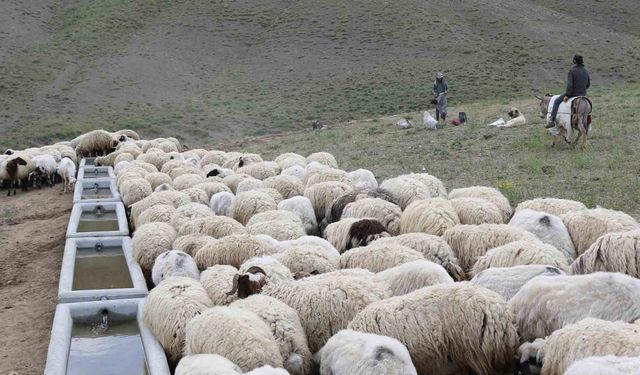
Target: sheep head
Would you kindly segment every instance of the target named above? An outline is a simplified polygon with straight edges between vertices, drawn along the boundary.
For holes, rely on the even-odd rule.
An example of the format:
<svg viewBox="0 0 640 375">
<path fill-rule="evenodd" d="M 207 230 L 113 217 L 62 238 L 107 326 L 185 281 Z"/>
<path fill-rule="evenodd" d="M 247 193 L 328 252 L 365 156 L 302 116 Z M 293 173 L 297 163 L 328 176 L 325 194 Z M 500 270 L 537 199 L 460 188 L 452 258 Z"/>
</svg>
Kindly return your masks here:
<svg viewBox="0 0 640 375">
<path fill-rule="evenodd" d="M 265 270 L 257 266 L 254 266 L 249 268 L 245 274 L 236 274 L 234 277 L 232 290 L 227 293 L 227 295 L 233 295 L 237 293 L 238 297 L 242 299 L 249 297 L 251 295 L 260 293 L 263 287 L 268 281 Z"/>
</svg>

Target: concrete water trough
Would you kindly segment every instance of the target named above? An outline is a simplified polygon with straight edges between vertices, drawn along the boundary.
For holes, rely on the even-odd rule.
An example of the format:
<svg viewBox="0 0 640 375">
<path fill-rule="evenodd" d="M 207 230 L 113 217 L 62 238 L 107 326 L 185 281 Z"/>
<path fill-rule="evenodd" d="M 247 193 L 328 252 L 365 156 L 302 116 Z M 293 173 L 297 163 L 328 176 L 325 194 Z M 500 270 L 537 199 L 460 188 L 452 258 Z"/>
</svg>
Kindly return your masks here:
<svg viewBox="0 0 640 375">
<path fill-rule="evenodd" d="M 133 259 L 131 239 L 127 237 L 94 237 L 90 238 L 73 238 L 67 239 L 61 269 L 58 293 L 58 302 L 62 303 L 88 301 L 135 298 L 145 297 L 148 293 L 146 282 L 140 267 Z"/>
<path fill-rule="evenodd" d="M 88 237 L 100 237 L 129 236 L 128 225 L 124 205 L 120 202 L 99 202 L 97 203 L 77 203 L 73 206 L 66 235 L 67 238 Z"/>
<path fill-rule="evenodd" d="M 164 351 L 151 332 L 144 326 L 141 316 L 144 299 L 128 299 L 122 300 L 82 302 L 57 305 L 52 329 L 44 375 L 101 374 L 169 375 L 170 371 Z"/>
<path fill-rule="evenodd" d="M 106 178 L 99 178 L 97 179 L 78 179 L 75 186 L 74 193 L 73 202 L 76 203 L 86 202 L 90 203 L 101 202 L 119 202 L 121 199 L 114 179 Z"/>
<path fill-rule="evenodd" d="M 80 166 L 78 171 L 77 180 L 90 179 L 104 179 L 106 178 L 115 179 L 115 175 L 112 166 L 100 166 L 86 165 L 84 166 Z"/>
<path fill-rule="evenodd" d="M 95 157 L 83 157 L 80 162 L 79 167 L 86 166 L 95 166 Z"/>
</svg>

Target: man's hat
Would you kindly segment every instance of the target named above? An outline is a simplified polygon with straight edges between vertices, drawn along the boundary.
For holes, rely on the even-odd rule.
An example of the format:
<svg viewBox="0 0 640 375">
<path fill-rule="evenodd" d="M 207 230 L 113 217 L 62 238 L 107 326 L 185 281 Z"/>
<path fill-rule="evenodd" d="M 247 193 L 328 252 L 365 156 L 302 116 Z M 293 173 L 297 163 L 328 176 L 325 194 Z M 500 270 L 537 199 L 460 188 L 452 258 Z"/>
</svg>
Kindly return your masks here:
<svg viewBox="0 0 640 375">
<path fill-rule="evenodd" d="M 442 72 L 438 72 L 436 76 L 436 78 L 440 79 L 443 78 L 444 78 L 444 76 Z"/>
<path fill-rule="evenodd" d="M 584 62 L 583 57 L 581 55 L 576 54 L 573 58 L 574 63 L 582 65 Z"/>
</svg>

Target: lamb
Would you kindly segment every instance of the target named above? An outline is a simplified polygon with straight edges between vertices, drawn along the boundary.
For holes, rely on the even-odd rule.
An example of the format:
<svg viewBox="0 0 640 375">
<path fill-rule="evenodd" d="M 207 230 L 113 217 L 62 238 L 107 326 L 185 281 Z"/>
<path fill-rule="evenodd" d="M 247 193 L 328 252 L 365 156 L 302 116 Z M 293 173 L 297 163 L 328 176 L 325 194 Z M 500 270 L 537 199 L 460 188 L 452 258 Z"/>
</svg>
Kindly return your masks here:
<svg viewBox="0 0 640 375">
<path fill-rule="evenodd" d="M 396 296 L 407 294 L 421 288 L 437 284 L 453 283 L 454 281 L 444 268 L 438 264 L 422 259 L 409 262 L 384 270 L 376 275 L 389 284 L 393 295 Z"/>
<path fill-rule="evenodd" d="M 151 222 L 138 227 L 133 236 L 132 241 L 134 258 L 145 272 L 151 272 L 155 261 L 158 256 L 166 251 L 170 250 L 173 243 L 177 236 L 176 232 L 172 226 L 166 223 L 160 222 Z"/>
<path fill-rule="evenodd" d="M 264 365 L 283 367 L 283 359 L 276 341 L 268 325 L 257 315 L 249 310 L 233 307 L 216 306 L 202 312 L 189 321 L 186 326 L 186 336 L 184 350 L 187 355 L 206 353 L 217 354 L 229 359 L 244 371 L 249 371 Z"/>
<path fill-rule="evenodd" d="M 199 203 L 188 203 L 190 204 L 183 205 L 177 208 L 170 219 L 170 223 L 177 231 L 187 222 L 197 218 L 202 218 L 211 217 L 215 216 L 214 212 L 206 205 Z"/>
<path fill-rule="evenodd" d="M 569 266 L 563 254 L 553 246 L 537 241 L 516 241 L 491 249 L 484 255 L 478 257 L 470 272 L 472 277 L 484 270 L 494 267 L 511 267 L 519 265 L 530 265 L 535 264 L 551 266 L 558 268 L 566 272 L 569 272 Z"/>
<path fill-rule="evenodd" d="M 588 357 L 575 362 L 565 371 L 564 375 L 640 375 L 640 356 L 632 357 L 621 357 L 610 355 L 606 356 L 600 356 Z"/>
<path fill-rule="evenodd" d="M 347 204 L 342 214 L 342 218 L 372 218 L 376 219 L 385 226 L 387 232 L 392 236 L 400 234 L 401 219 L 402 211 L 397 205 L 379 198 L 364 198 L 351 203 Z"/>
<path fill-rule="evenodd" d="M 231 216 L 241 224 L 246 225 L 250 218 L 257 213 L 273 210 L 277 210 L 277 203 L 271 196 L 263 192 L 257 191 L 247 191 L 237 195 L 231 207 Z"/>
<path fill-rule="evenodd" d="M 56 175 L 57 169 L 57 163 L 54 157 L 50 155 L 38 155 L 33 157 L 32 160 L 34 171 L 33 173 L 37 171 L 37 174 L 45 179 L 46 183 L 50 186 L 52 186 Z M 38 187 L 39 185 L 39 181 L 37 181 Z"/>
<path fill-rule="evenodd" d="M 420 180 L 405 175 L 385 180 L 380 184 L 380 188 L 390 193 L 394 201 L 396 201 L 402 210 L 405 210 L 414 200 L 424 200 L 432 198 L 431 189 Z"/>
<path fill-rule="evenodd" d="M 215 265 L 210 267 L 209 267 L 200 274 L 200 281 L 214 305 L 228 305 L 239 298 L 237 295 L 227 293 L 234 288 L 234 281 L 238 274 L 238 269 L 232 266 L 226 265 Z"/>
<path fill-rule="evenodd" d="M 458 225 L 449 229 L 444 233 L 443 238 L 450 246 L 459 261 L 462 268 L 466 272 L 470 271 L 475 263 L 477 257 L 484 255 L 490 249 L 512 242 L 520 240 L 538 241 L 534 235 L 526 231 L 516 227 L 503 224 L 483 224 L 481 225 Z"/>
<path fill-rule="evenodd" d="M 216 239 L 210 236 L 204 235 L 199 233 L 195 233 L 177 237 L 174 241 L 172 248 L 175 250 L 179 250 L 184 252 L 188 254 L 193 257 L 197 253 L 199 249 L 208 244 L 216 241 Z"/>
<path fill-rule="evenodd" d="M 510 267 L 499 267 L 489 268 L 477 274 L 470 282 L 473 284 L 481 286 L 491 290 L 503 296 L 508 301 L 515 295 L 525 283 L 537 276 L 552 276 L 565 275 L 565 272 L 555 267 L 540 265 L 522 265 Z"/>
<path fill-rule="evenodd" d="M 267 235 L 279 241 L 292 240 L 306 235 L 305 229 L 302 222 L 299 217 L 290 211 L 274 210 L 263 212 L 255 215 L 250 219 L 246 226 L 248 233 L 254 235 L 262 234 Z"/>
<path fill-rule="evenodd" d="M 91 131 L 81 136 L 75 150 L 78 157 L 106 155 L 114 151 L 118 145 L 119 141 L 108 132 L 100 129 Z"/>
<path fill-rule="evenodd" d="M 290 211 L 297 215 L 302 221 L 306 234 L 311 235 L 319 235 L 319 230 L 315 213 L 310 200 L 303 196 L 294 196 L 278 203 L 277 208 L 279 210 Z"/>
<path fill-rule="evenodd" d="M 349 182 L 348 184 L 354 187 L 355 190 L 360 191 L 370 190 L 374 190 L 378 188 L 378 184 L 374 174 L 370 171 L 365 169 L 358 169 L 351 172 L 346 173 L 344 177 Z"/>
<path fill-rule="evenodd" d="M 69 190 L 73 191 L 74 186 L 76 182 L 76 165 L 71 159 L 67 158 L 63 158 L 57 167 L 57 173 L 61 178 L 63 182 L 63 193 L 65 193 Z"/>
<path fill-rule="evenodd" d="M 16 156 L 9 159 L 5 160 L 0 167 L 0 180 L 8 180 L 10 184 L 7 196 L 11 196 L 11 189 L 16 196 L 16 185 L 20 182 L 24 191 L 26 188 L 26 180 L 30 172 L 29 168 L 30 162 L 26 156 L 22 157 Z M 65 180 L 64 188 L 66 193 L 67 184 Z M 72 181 L 75 182 L 75 177 Z M 74 170 L 74 177 L 75 175 L 75 168 Z"/>
<path fill-rule="evenodd" d="M 142 312 L 142 318 L 145 325 L 154 335 L 167 354 L 169 361 L 176 363 L 182 355 L 185 341 L 187 323 L 213 305 L 202 285 L 196 280 L 186 277 L 170 277 L 161 282 L 158 286 L 151 290 L 145 300 Z"/>
<path fill-rule="evenodd" d="M 558 330 L 545 339 L 538 339 L 531 343 L 525 343 L 519 349 L 520 361 L 526 365 L 526 360 L 532 356 L 542 362 L 542 374 L 555 375 L 567 375 L 569 366 L 587 357 L 609 355 L 635 357 L 640 356 L 640 331 L 636 325 L 618 321 L 614 322 L 590 318 L 587 318 Z"/>
<path fill-rule="evenodd" d="M 314 209 L 315 214 L 318 221 L 323 221 L 327 209 L 334 199 L 352 190 L 350 186 L 341 182 L 333 181 L 322 182 L 306 188 L 303 195 L 310 200 Z"/>
<path fill-rule="evenodd" d="M 561 219 L 554 215 L 543 212 L 526 209 L 521 209 L 515 213 L 509 222 L 509 224 L 526 230 L 534 235 L 543 242 L 553 246 L 564 254 L 568 263 L 571 263 L 576 257 L 576 251 L 568 231 Z"/>
<path fill-rule="evenodd" d="M 618 273 L 611 273 L 600 272 L 586 275 L 543 277 L 537 277 L 527 282 L 509 302 L 513 307 L 516 313 L 515 321 L 523 341 L 531 341 L 537 338 L 543 338 L 555 331 L 569 324 L 575 323 L 585 318 L 590 317 L 611 321 L 620 320 L 632 322 L 640 317 L 640 280 Z"/>
<path fill-rule="evenodd" d="M 347 330 L 340 331 L 330 338 L 325 345 L 314 357 L 315 361 L 320 364 L 320 375 L 418 375 L 413 365 L 407 348 L 397 340 L 390 337 Z"/>
<path fill-rule="evenodd" d="M 502 213 L 496 205 L 487 200 L 479 198 L 456 198 L 449 200 L 449 202 L 457 214 L 461 224 L 469 224 L 473 225 L 488 224 L 502 224 L 503 220 Z"/>
<path fill-rule="evenodd" d="M 640 278 L 640 230 L 636 230 L 627 232 L 606 234 L 598 238 L 592 246 L 575 260 L 571 266 L 574 274 L 582 274 L 591 273 L 599 271 L 616 272 L 624 273 L 636 278 Z"/>
<path fill-rule="evenodd" d="M 199 280 L 200 276 L 200 273 L 195 262 L 191 256 L 184 252 L 177 250 L 171 250 L 163 253 L 158 256 L 155 261 L 152 270 L 152 280 L 156 286 L 162 281 L 169 277 L 177 276 L 188 277 Z"/>
<path fill-rule="evenodd" d="M 495 188 L 480 186 L 473 186 L 475 187 L 460 188 L 452 190 L 448 195 L 449 199 L 461 198 L 465 197 L 472 198 L 479 198 L 484 199 L 496 205 L 501 210 L 504 223 L 508 222 L 513 212 L 510 204 L 507 198 Z"/>
<path fill-rule="evenodd" d="M 572 211 L 587 210 L 587 207 L 581 202 L 566 199 L 548 198 L 537 198 L 530 200 L 524 201 L 517 205 L 515 210 L 516 212 L 523 209 L 528 209 L 545 212 L 549 213 L 553 215 L 560 216 Z"/>
<path fill-rule="evenodd" d="M 421 232 L 441 236 L 449 229 L 461 223 L 456 212 L 448 201 L 442 198 L 436 198 L 424 200 L 415 200 L 409 205 L 405 209 L 400 219 L 400 233 Z"/>
<path fill-rule="evenodd" d="M 364 247 L 355 248 L 348 251 L 341 255 L 340 260 L 340 266 L 342 269 L 349 268 L 361 268 L 366 269 L 372 272 L 380 272 L 397 266 L 406 263 L 418 260 L 424 260 L 423 255 L 417 251 L 404 246 L 393 244 L 371 244 Z"/>
<path fill-rule="evenodd" d="M 280 175 L 271 177 L 264 180 L 264 188 L 271 188 L 275 189 L 282 195 L 284 199 L 288 199 L 297 196 L 301 196 L 304 192 L 304 186 L 300 180 L 293 176 Z"/>
<path fill-rule="evenodd" d="M 275 298 L 264 295 L 257 294 L 249 297 L 232 303 L 229 307 L 238 308 L 252 312 L 259 316 L 270 327 L 274 338 L 278 345 L 280 353 L 283 359 L 283 367 L 292 375 L 306 375 L 310 373 L 311 369 L 311 353 L 308 348 L 307 339 L 299 318 L 295 310 Z"/>
<path fill-rule="evenodd" d="M 213 212 L 217 215 L 227 216 L 231 216 L 231 207 L 232 207 L 236 197 L 232 192 L 221 191 L 212 195 L 210 201 L 209 206 Z"/>
<path fill-rule="evenodd" d="M 209 217 L 194 219 L 182 225 L 178 231 L 179 236 L 197 233 L 207 235 L 217 239 L 232 235 L 241 235 L 247 233 L 246 229 L 238 222 L 231 218 L 223 216 L 212 216 L 214 217 Z"/>
<path fill-rule="evenodd" d="M 584 252 L 601 236 L 608 233 L 630 231 L 636 229 L 640 229 L 640 226 L 636 220 L 630 216 L 622 212 L 600 208 L 568 212 L 561 217 L 568 230 L 577 252 L 578 257 Z"/>
<path fill-rule="evenodd" d="M 360 219 L 352 218 L 347 218 L 328 225 L 323 236 L 341 253 L 356 247 L 365 246 L 377 239 L 383 237 L 387 237 L 390 235 L 386 232 L 386 228 L 378 220 L 367 218 Z"/>
<path fill-rule="evenodd" d="M 196 253 L 195 259 L 198 265 L 199 269 L 203 270 L 208 267 L 220 264 L 224 264 L 233 266 L 237 268 L 246 261 L 256 256 L 273 254 L 276 249 L 248 235 L 243 235 L 230 235 L 219 239 L 219 240 L 204 246 Z"/>
<path fill-rule="evenodd" d="M 439 284 L 417 290 L 409 294 L 371 303 L 356 315 L 348 326 L 352 330 L 394 337 L 407 347 L 419 374 L 468 373 L 472 371 L 479 375 L 492 375 L 508 369 L 518 345 L 518 335 L 513 322 L 513 311 L 505 300 L 499 295 L 487 289 L 464 282 L 460 283 Z"/>
<path fill-rule="evenodd" d="M 338 164 L 334 156 L 329 153 L 325 152 L 317 152 L 309 155 L 306 159 L 307 164 L 315 162 L 325 165 L 331 168 L 338 168 Z"/>
</svg>

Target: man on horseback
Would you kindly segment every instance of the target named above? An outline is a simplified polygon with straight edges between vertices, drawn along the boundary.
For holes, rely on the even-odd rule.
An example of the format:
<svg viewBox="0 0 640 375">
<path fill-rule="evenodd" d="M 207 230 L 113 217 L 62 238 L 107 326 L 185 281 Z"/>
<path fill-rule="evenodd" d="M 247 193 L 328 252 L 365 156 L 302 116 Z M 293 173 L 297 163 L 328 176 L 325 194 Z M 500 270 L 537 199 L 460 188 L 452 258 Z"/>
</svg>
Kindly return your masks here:
<svg viewBox="0 0 640 375">
<path fill-rule="evenodd" d="M 434 99 L 432 103 L 436 105 L 436 119 L 439 123 L 440 119 L 446 122 L 447 108 L 447 102 L 448 86 L 447 82 L 444 77 L 443 73 L 437 72 L 436 79 L 433 84 L 432 94 L 434 95 Z"/>
<path fill-rule="evenodd" d="M 553 104 L 550 120 L 546 128 L 552 128 L 556 126 L 556 118 L 561 101 L 567 102 L 570 98 L 580 96 L 587 96 L 587 90 L 590 86 L 590 79 L 589 74 L 584 65 L 583 57 L 580 55 L 575 55 L 573 59 L 574 64 L 568 74 L 567 85 L 565 92 L 563 96 L 558 97 Z"/>
</svg>

